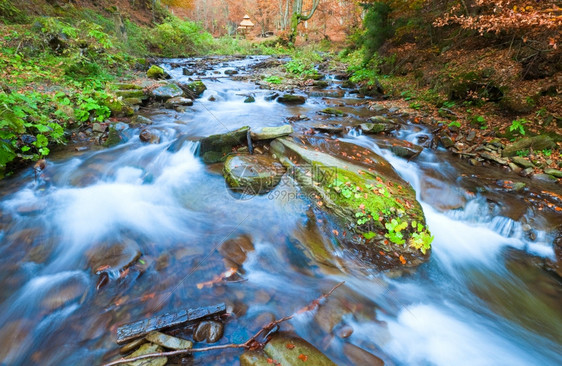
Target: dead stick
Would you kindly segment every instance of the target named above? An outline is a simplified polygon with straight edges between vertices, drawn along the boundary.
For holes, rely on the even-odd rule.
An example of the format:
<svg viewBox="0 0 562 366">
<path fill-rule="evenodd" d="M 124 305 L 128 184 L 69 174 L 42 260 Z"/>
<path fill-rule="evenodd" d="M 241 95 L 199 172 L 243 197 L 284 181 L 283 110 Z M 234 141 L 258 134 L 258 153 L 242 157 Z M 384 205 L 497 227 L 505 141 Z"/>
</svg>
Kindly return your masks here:
<svg viewBox="0 0 562 366">
<path fill-rule="evenodd" d="M 187 349 L 165 352 L 147 354 L 127 359 L 123 358 L 103 365 L 104 366 L 111 366 L 128 363 L 149 358 L 155 358 L 180 355 L 184 354 L 217 350 L 242 348 L 247 349 L 257 349 L 262 347 L 266 342 L 262 343 L 256 340 L 264 333 L 268 333 L 280 324 L 293 318 L 298 314 L 299 314 L 316 309 L 320 304 L 320 302 L 330 296 L 334 291 L 345 283 L 344 280 L 333 287 L 330 291 L 314 300 L 310 304 L 294 313 L 293 314 L 271 322 L 263 327 L 253 336 L 244 343 L 240 344 L 230 344 L 191 349 Z"/>
</svg>

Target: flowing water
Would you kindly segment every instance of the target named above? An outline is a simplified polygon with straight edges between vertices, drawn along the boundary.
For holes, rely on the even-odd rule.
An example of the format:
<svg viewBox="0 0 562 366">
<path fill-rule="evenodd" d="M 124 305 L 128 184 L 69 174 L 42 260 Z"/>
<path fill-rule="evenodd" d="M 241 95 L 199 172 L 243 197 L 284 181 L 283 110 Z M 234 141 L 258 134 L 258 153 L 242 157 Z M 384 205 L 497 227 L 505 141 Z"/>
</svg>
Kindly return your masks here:
<svg viewBox="0 0 562 366">
<path fill-rule="evenodd" d="M 328 105 L 336 105 L 350 115 L 342 120 L 351 124 L 375 113 L 367 110 L 362 99 L 309 98 L 305 105 L 291 107 L 263 99 L 267 91 L 246 82 L 221 78 L 204 80 L 209 89 L 184 113 L 164 109 L 152 111 L 153 128 L 162 138 L 158 144 L 142 144 L 134 127 L 126 131 L 129 140 L 115 147 L 81 152 L 68 151 L 55 154 L 39 179 L 30 170 L 1 182 L 0 221 L 0 365 L 85 365 L 105 363 L 118 355 L 115 339 L 116 326 L 167 311 L 225 302 L 233 315 L 227 320 L 223 342 L 243 342 L 271 318 L 285 316 L 301 308 L 340 281 L 347 281 L 317 312 L 303 314 L 284 325 L 318 347 L 340 365 L 352 365 L 353 344 L 382 358 L 390 365 L 562 365 L 562 287 L 558 279 L 541 268 L 541 263 L 554 257 L 552 231 L 562 216 L 536 208 L 545 192 L 560 192 L 560 186 L 550 185 L 517 193 L 497 185 L 500 179 L 522 179 L 493 169 L 475 169 L 453 159 L 445 152 L 426 150 L 414 161 L 408 162 L 380 149 L 372 138 L 350 129 L 344 140 L 381 153 L 416 190 L 435 240 L 431 260 L 412 273 L 375 273 L 319 233 L 317 221 L 310 214 L 310 202 L 290 185 L 281 185 L 269 194 L 241 200 L 230 193 L 218 168 L 205 166 L 196 156 L 197 138 L 247 125 L 255 128 L 285 124 L 287 116 L 307 116 L 311 119 L 293 123 L 296 130 L 305 130 L 315 123 L 342 122 L 316 113 Z M 214 279 L 229 268 L 217 250 L 223 242 L 244 235 L 250 237 L 255 249 L 249 254 L 237 279 L 206 286 L 197 285 Z M 187 364 L 237 364 L 239 350 L 196 354 Z M 312 241 L 335 252 L 331 265 L 315 259 L 303 244 Z M 417 143 L 431 135 L 425 128 L 409 123 L 397 137 Z M 244 68 L 262 58 L 253 58 L 216 64 L 212 69 Z M 126 264 L 102 277 L 99 266 L 113 256 Z M 167 63 L 163 66 L 177 79 L 188 78 Z M 255 93 L 256 103 L 244 104 L 244 94 Z M 350 337 L 340 338 L 338 329 L 354 329 Z"/>
</svg>

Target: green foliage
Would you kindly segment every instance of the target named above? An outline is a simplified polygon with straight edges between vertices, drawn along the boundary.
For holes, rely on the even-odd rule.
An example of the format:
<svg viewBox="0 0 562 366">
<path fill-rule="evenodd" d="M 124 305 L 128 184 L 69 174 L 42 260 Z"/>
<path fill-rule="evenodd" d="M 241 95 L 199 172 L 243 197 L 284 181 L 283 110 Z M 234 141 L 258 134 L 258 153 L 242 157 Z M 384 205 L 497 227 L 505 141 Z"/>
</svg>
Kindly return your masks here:
<svg viewBox="0 0 562 366">
<path fill-rule="evenodd" d="M 525 135 L 526 133 L 524 126 L 524 124 L 528 123 L 529 121 L 523 118 L 521 119 L 513 120 L 509 128 L 509 131 L 512 132 L 516 132 L 520 134 L 521 135 Z"/>
<path fill-rule="evenodd" d="M 450 127 L 455 127 L 460 128 L 461 126 L 461 124 L 457 121 L 452 121 L 447 125 Z"/>
<path fill-rule="evenodd" d="M 313 64 L 300 60 L 291 60 L 284 65 L 286 72 L 302 77 L 309 76 L 313 75 L 317 73 L 314 68 Z"/>
<path fill-rule="evenodd" d="M 154 27 L 149 33 L 149 49 L 165 57 L 171 57 L 190 56 L 196 54 L 205 53 L 212 50 L 213 44 L 213 37 L 200 26 L 193 22 L 187 21 L 183 21 L 175 17 L 170 17 L 167 21 Z"/>
<path fill-rule="evenodd" d="M 11 0 L 0 0 L 0 22 L 9 24 L 16 23 L 22 23 L 28 20 L 26 15 L 13 5 Z"/>
<path fill-rule="evenodd" d="M 485 117 L 481 115 L 476 115 L 478 116 L 471 116 L 471 118 L 470 119 L 472 124 L 480 126 L 480 129 L 486 129 L 487 127 L 487 125 Z"/>
<path fill-rule="evenodd" d="M 550 157 L 552 154 L 552 150 L 550 149 L 544 149 L 540 152 L 546 157 Z"/>
<path fill-rule="evenodd" d="M 364 19 L 365 34 L 362 38 L 362 43 L 365 50 L 365 54 L 364 56 L 366 61 L 371 59 L 372 57 L 384 43 L 388 39 L 393 36 L 394 30 L 391 21 L 389 20 L 389 16 L 391 9 L 387 3 L 379 1 L 367 6 L 369 7 Z"/>
<path fill-rule="evenodd" d="M 269 83 L 276 84 L 281 84 L 282 80 L 279 76 L 272 75 L 265 78 L 265 81 Z"/>
<path fill-rule="evenodd" d="M 355 222 L 358 229 L 366 240 L 372 240 L 378 233 L 382 234 L 393 243 L 399 245 L 408 245 L 417 249 L 424 253 L 430 248 L 433 238 L 423 224 L 413 221 L 410 228 L 408 222 L 402 219 L 406 212 L 406 208 L 394 199 L 388 187 L 380 181 L 374 185 L 370 184 L 363 186 L 353 183 L 353 179 L 342 174 L 338 175 L 327 187 L 336 193 L 336 205 L 338 202 L 337 197 L 346 202 L 346 206 L 350 204 L 356 207 L 355 216 Z"/>
<path fill-rule="evenodd" d="M 524 157 L 529 156 L 530 152 L 529 150 L 518 150 L 517 152 L 516 150 L 516 155 L 520 157 Z"/>
</svg>

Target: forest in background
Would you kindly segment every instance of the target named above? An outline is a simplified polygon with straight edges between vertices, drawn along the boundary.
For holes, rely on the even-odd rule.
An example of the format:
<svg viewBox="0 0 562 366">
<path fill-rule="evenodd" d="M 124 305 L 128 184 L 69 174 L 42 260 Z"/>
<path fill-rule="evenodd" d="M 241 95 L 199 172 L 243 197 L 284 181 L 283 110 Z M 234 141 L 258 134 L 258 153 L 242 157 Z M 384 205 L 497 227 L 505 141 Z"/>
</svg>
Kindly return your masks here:
<svg viewBox="0 0 562 366">
<path fill-rule="evenodd" d="M 51 147 L 65 141 L 64 130 L 81 124 L 104 120 L 124 109 L 107 86 L 108 81 L 126 77 L 148 65 L 147 57 L 181 57 L 212 54 L 288 54 L 293 57 L 296 74 L 302 77 L 322 59 L 319 54 L 328 55 L 360 86 L 365 94 L 379 98 L 399 98 L 412 109 L 434 115 L 435 120 L 450 129 L 469 127 L 476 128 L 487 138 L 519 138 L 533 134 L 548 133 L 559 142 L 562 123 L 560 92 L 562 81 L 562 56 L 561 49 L 562 11 L 557 1 L 488 0 L 414 1 L 390 0 L 381 1 L 327 0 L 107 0 L 97 1 L 75 0 L 0 0 L 0 19 L 3 23 L 0 61 L 3 91 L 0 95 L 0 166 L 3 170 L 11 162 L 33 161 L 47 155 Z M 246 36 L 238 34 L 237 27 L 246 13 L 255 25 Z"/>
</svg>

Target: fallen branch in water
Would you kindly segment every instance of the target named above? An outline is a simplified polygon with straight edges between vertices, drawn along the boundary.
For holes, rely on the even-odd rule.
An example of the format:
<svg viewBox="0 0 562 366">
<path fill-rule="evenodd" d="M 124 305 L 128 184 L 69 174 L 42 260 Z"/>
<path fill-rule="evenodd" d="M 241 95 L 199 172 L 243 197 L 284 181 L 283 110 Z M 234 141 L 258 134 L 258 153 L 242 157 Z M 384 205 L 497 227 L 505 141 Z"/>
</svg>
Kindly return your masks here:
<svg viewBox="0 0 562 366">
<path fill-rule="evenodd" d="M 334 291 L 345 283 L 345 281 L 343 281 L 334 286 L 330 291 L 313 300 L 310 304 L 294 313 L 293 314 L 271 322 L 264 326 L 255 334 L 245 342 L 241 344 L 229 344 L 213 346 L 201 348 L 177 350 L 173 351 L 147 354 L 131 358 L 124 358 L 102 365 L 105 366 L 111 366 L 128 363 L 144 359 L 174 356 L 198 352 L 202 352 L 225 349 L 232 349 L 241 348 L 249 350 L 256 350 L 261 348 L 267 343 L 268 339 L 266 338 L 264 342 L 260 342 L 258 338 L 263 335 L 267 335 L 280 324 L 293 318 L 298 314 L 314 310 L 320 306 L 320 302 L 330 296 Z"/>
</svg>

